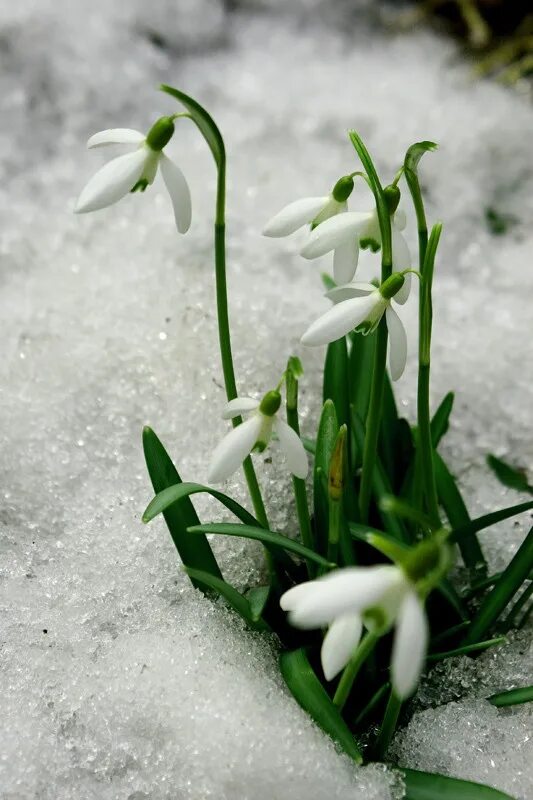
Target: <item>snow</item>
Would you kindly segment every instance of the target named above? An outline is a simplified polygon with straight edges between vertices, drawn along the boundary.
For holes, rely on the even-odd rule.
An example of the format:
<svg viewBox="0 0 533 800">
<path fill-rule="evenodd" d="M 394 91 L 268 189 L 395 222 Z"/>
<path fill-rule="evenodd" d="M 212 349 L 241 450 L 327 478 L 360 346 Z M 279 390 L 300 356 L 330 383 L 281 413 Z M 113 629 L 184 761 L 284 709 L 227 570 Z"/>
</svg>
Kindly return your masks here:
<svg viewBox="0 0 533 800">
<path fill-rule="evenodd" d="M 533 113 L 520 97 L 493 84 L 476 82 L 449 42 L 425 32 L 394 37 L 375 27 L 363 4 L 300 2 L 290 12 L 279 3 L 245 3 L 230 12 L 213 0 L 117 4 L 24 0 L 0 10 L 0 97 L 2 102 L 0 232 L 3 337 L 1 465 L 3 494 L 0 585 L 2 616 L 2 741 L 0 783 L 5 800 L 112 798 L 291 798 L 354 797 L 383 800 L 402 795 L 396 775 L 377 768 L 355 769 L 298 709 L 278 677 L 275 643 L 251 633 L 221 604 L 212 604 L 189 587 L 162 521 L 143 527 L 139 518 L 151 495 L 140 448 L 141 427 L 150 423 L 165 442 L 184 478 L 204 481 L 212 448 L 228 429 L 218 416 L 223 400 L 215 326 L 211 231 L 214 173 L 209 153 L 187 121 L 180 122 L 171 148 L 193 186 L 193 226 L 187 237 L 176 237 L 169 200 L 161 183 L 103 212 L 77 218 L 71 213 L 76 196 L 110 151 L 85 152 L 84 141 L 98 129 L 120 125 L 144 129 L 176 106 L 153 90 L 161 80 L 176 85 L 206 103 L 226 136 L 229 158 L 228 236 L 231 315 L 239 390 L 252 396 L 276 385 L 289 353 L 299 353 L 307 370 L 302 388 L 303 430 L 311 435 L 317 418 L 322 352 L 303 352 L 298 337 L 326 304 L 321 295 L 320 266 L 297 257 L 300 238 L 267 241 L 259 235 L 264 222 L 290 199 L 327 192 L 339 175 L 358 167 L 344 131 L 358 128 L 384 175 L 393 175 L 412 141 L 433 138 L 442 148 L 423 159 L 423 181 L 429 188 L 429 217 L 446 223 L 436 274 L 433 399 L 457 389 L 455 417 L 444 451 L 460 478 L 474 515 L 520 499 L 499 486 L 483 464 L 487 450 L 533 468 L 529 413 L 532 397 L 529 352 L 533 191 L 529 140 Z M 493 782 L 525 799 L 532 774 L 517 774 L 526 762 L 527 709 L 495 710 L 481 699 L 511 682 L 531 683 L 531 664 L 516 655 L 520 679 L 505 672 L 505 660 L 488 654 L 479 661 L 500 677 L 472 686 L 469 659 L 453 667 L 466 683 L 465 694 L 425 703 L 453 702 L 435 709 L 422 707 L 396 744 L 402 763 Z M 273 526 L 289 530 L 294 526 L 289 480 L 275 448 L 256 459 Z M 214 542 L 225 577 L 241 589 L 258 582 L 263 570 L 259 546 L 232 539 Z M 527 520 L 499 525 L 484 534 L 495 570 L 505 564 L 527 530 Z M 415 360 L 412 346 L 407 372 L 397 388 L 403 411 L 414 416 Z M 488 206 L 517 218 L 505 236 L 492 235 L 484 219 Z M 197 505 L 203 520 L 220 519 L 220 509 L 202 498 Z M 416 303 L 411 300 L 404 315 L 414 345 Z M 238 475 L 226 487 L 240 499 L 246 498 Z M 365 208 L 370 198 L 360 186 L 354 207 Z M 376 261 L 365 258 L 360 276 L 372 276 Z M 412 216 L 406 235 L 415 243 Z"/>
</svg>

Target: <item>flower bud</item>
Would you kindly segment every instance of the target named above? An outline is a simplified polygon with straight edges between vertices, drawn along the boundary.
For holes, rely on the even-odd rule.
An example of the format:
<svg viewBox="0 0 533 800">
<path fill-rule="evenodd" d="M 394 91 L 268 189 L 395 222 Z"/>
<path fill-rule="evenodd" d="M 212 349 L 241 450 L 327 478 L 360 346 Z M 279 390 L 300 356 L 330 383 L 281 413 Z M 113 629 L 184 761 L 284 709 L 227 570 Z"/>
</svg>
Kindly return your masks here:
<svg viewBox="0 0 533 800">
<path fill-rule="evenodd" d="M 342 425 L 337 436 L 334 447 L 329 466 L 328 489 L 329 498 L 334 502 L 340 502 L 344 491 L 345 453 L 345 446 L 347 430 L 346 425 Z"/>
<path fill-rule="evenodd" d="M 429 585 L 438 583 L 445 573 L 449 565 L 449 547 L 438 533 L 431 538 L 423 540 L 411 550 L 401 561 L 401 567 L 411 582 L 420 584 L 422 582 Z"/>
<path fill-rule="evenodd" d="M 264 416 L 271 417 L 275 415 L 279 409 L 281 404 L 281 394 L 276 390 L 271 390 L 265 394 L 260 403 L 259 410 Z"/>
<path fill-rule="evenodd" d="M 146 144 L 154 151 L 159 152 L 168 144 L 174 133 L 175 128 L 173 118 L 168 116 L 164 116 L 157 120 L 151 128 L 146 138 Z"/>
<path fill-rule="evenodd" d="M 332 191 L 332 195 L 335 201 L 340 202 L 345 202 L 352 193 L 354 186 L 354 179 L 349 175 L 340 178 L 335 185 Z"/>
<path fill-rule="evenodd" d="M 394 214 L 399 204 L 401 197 L 401 193 L 399 189 L 396 185 L 392 184 L 384 188 L 384 194 L 386 203 L 390 214 Z"/>
<path fill-rule="evenodd" d="M 397 294 L 397 293 L 402 287 L 405 281 L 404 276 L 400 273 L 394 273 L 382 283 L 379 290 L 384 299 L 389 300 Z"/>
</svg>

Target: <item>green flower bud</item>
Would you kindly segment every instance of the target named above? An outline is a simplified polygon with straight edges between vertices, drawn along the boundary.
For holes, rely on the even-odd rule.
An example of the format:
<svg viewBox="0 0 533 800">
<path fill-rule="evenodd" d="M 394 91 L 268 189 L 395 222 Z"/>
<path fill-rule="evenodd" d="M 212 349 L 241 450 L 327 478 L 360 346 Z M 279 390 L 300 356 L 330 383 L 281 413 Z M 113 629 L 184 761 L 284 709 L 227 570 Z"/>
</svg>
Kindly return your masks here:
<svg viewBox="0 0 533 800">
<path fill-rule="evenodd" d="M 384 194 L 388 209 L 390 214 L 394 214 L 398 207 L 401 197 L 401 193 L 399 189 L 396 185 L 392 184 L 384 188 Z"/>
<path fill-rule="evenodd" d="M 333 188 L 332 195 L 335 201 L 340 202 L 345 202 L 352 193 L 354 186 L 354 179 L 348 175 L 340 178 Z"/>
<path fill-rule="evenodd" d="M 431 538 L 423 540 L 405 555 L 401 562 L 401 567 L 411 582 L 430 589 L 438 583 L 447 571 L 450 561 L 450 551 L 445 539 L 437 533 Z"/>
<path fill-rule="evenodd" d="M 173 136 L 175 128 L 173 118 L 165 115 L 156 121 L 150 130 L 146 138 L 146 144 L 153 150 L 157 152 L 161 151 L 168 143 Z"/>
<path fill-rule="evenodd" d="M 266 416 L 271 417 L 275 415 L 279 409 L 281 404 L 281 394 L 277 390 L 273 390 L 266 393 L 262 399 L 259 408 L 260 413 Z"/>
<path fill-rule="evenodd" d="M 334 502 L 340 502 L 344 491 L 345 453 L 345 445 L 347 430 L 346 425 L 342 425 L 336 439 L 329 466 L 328 489 L 329 498 Z"/>
<path fill-rule="evenodd" d="M 401 289 L 405 281 L 404 276 L 400 273 L 393 273 L 390 277 L 386 279 L 380 287 L 380 292 L 383 298 L 389 300 Z"/>
</svg>

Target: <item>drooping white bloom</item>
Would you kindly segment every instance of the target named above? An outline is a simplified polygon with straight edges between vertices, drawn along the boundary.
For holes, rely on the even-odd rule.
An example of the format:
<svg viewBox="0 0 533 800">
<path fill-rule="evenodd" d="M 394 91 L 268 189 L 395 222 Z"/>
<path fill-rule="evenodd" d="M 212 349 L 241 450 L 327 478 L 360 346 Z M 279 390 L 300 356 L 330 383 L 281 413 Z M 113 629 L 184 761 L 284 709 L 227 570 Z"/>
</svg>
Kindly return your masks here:
<svg viewBox="0 0 533 800">
<path fill-rule="evenodd" d="M 338 258 L 347 267 L 336 270 L 334 276 L 337 283 L 347 283 L 352 280 L 357 266 L 359 247 L 369 247 L 374 250 L 381 248 L 381 236 L 377 209 L 367 212 L 347 212 L 338 217 L 328 220 L 312 231 L 308 241 L 301 251 L 301 255 L 308 259 L 314 259 L 334 250 L 334 263 Z M 393 217 L 391 227 L 393 272 L 401 272 L 411 267 L 411 257 L 407 243 L 401 232 L 405 224 L 405 216 L 402 211 L 397 211 Z M 401 304 L 405 303 L 409 295 L 412 275 L 407 274 L 402 288 L 395 298 Z M 348 252 L 356 252 L 355 265 L 350 274 Z M 341 280 L 337 279 L 337 271 L 339 275 L 348 276 Z"/>
<path fill-rule="evenodd" d="M 191 200 L 188 184 L 180 168 L 164 153 L 164 148 L 174 133 L 174 124 L 173 117 L 162 117 L 152 127 L 147 136 L 133 129 L 115 129 L 105 130 L 95 134 L 88 140 L 87 146 L 91 148 L 115 144 L 135 145 L 136 149 L 107 163 L 91 178 L 82 191 L 75 206 L 75 213 L 85 213 L 105 208 L 117 202 L 127 194 L 138 190 L 143 191 L 152 184 L 159 168 L 172 201 L 177 229 L 181 233 L 186 233 L 191 224 Z"/>
<path fill-rule="evenodd" d="M 368 567 L 348 567 L 336 570 L 318 579 L 297 585 L 284 594 L 280 600 L 281 608 L 289 612 L 289 620 L 294 626 L 306 629 L 329 626 L 322 645 L 321 658 L 324 674 L 327 680 L 332 680 L 347 664 L 359 642 L 363 626 L 384 632 L 394 625 L 395 629 L 391 666 L 392 685 L 399 698 L 404 700 L 415 690 L 422 670 L 428 645 L 428 625 L 423 605 L 412 582 L 401 567 L 390 565 L 380 565 Z"/>
<path fill-rule="evenodd" d="M 391 299 L 396 299 L 403 286 L 404 276 L 396 272 L 379 287 L 365 283 L 355 283 L 337 287 L 326 294 L 336 301 L 335 305 L 312 324 L 301 338 L 303 344 L 309 346 L 319 346 L 335 341 L 354 329 L 360 331 L 364 335 L 374 331 L 385 313 L 389 336 L 389 367 L 392 380 L 398 380 L 404 372 L 407 356 L 407 337 L 401 321 L 391 304 Z"/>
<path fill-rule="evenodd" d="M 308 468 L 307 456 L 302 442 L 294 430 L 277 415 L 281 402 L 281 397 L 278 391 L 271 391 L 266 394 L 260 402 L 247 397 L 238 397 L 228 403 L 223 413 L 223 419 L 231 419 L 247 412 L 253 412 L 251 417 L 233 429 L 219 444 L 214 451 L 209 470 L 208 479 L 210 483 L 217 483 L 226 480 L 239 466 L 250 453 L 255 449 L 261 452 L 266 448 L 274 431 L 277 436 L 291 473 L 302 479 L 307 476 Z"/>
<path fill-rule="evenodd" d="M 354 184 L 352 176 L 344 176 L 335 185 L 331 193 L 325 196 L 304 198 L 293 202 L 285 207 L 269 221 L 263 230 L 264 235 L 272 237 L 281 237 L 289 235 L 307 224 L 312 225 L 315 230 L 329 220 L 347 212 L 347 200 L 353 189 Z M 334 276 L 337 283 L 347 283 L 352 279 L 357 265 L 358 255 L 358 244 L 354 239 L 346 242 L 334 251 Z"/>
</svg>

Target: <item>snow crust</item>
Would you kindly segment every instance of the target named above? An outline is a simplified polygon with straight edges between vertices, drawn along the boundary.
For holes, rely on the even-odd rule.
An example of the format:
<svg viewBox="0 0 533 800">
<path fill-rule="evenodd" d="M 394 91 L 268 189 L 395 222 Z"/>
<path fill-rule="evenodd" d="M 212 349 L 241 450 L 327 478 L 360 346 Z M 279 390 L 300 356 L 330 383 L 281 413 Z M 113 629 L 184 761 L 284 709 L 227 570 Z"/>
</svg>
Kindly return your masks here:
<svg viewBox="0 0 533 800">
<path fill-rule="evenodd" d="M 519 499 L 499 486 L 483 464 L 490 449 L 531 469 L 531 257 L 533 198 L 530 141 L 533 113 L 520 97 L 491 83 L 477 83 L 450 43 L 426 32 L 394 36 L 374 27 L 365 3 L 296 3 L 291 11 L 277 3 L 245 3 L 230 11 L 214 0 L 119 4 L 24 0 L 0 10 L 0 171 L 0 257 L 3 340 L 1 462 L 3 503 L 0 548 L 2 718 L 0 796 L 6 800 L 255 798 L 359 798 L 382 800 L 402 796 L 399 778 L 378 768 L 355 769 L 298 709 L 278 677 L 275 643 L 247 631 L 223 605 L 209 602 L 188 586 L 162 521 L 143 527 L 139 518 L 151 495 L 140 448 L 141 427 L 150 423 L 165 442 L 184 478 L 205 481 L 210 451 L 228 428 L 218 417 L 224 401 L 216 339 L 211 234 L 215 172 L 205 147 L 186 120 L 180 124 L 171 148 L 193 186 L 194 219 L 190 235 L 176 237 L 169 200 L 160 184 L 105 211 L 82 218 L 71 215 L 76 195 L 111 151 L 85 153 L 84 142 L 96 130 L 120 125 L 145 130 L 159 115 L 176 110 L 171 101 L 153 90 L 161 80 L 182 88 L 209 107 L 226 137 L 229 157 L 229 286 L 239 391 L 253 395 L 275 386 L 291 352 L 301 355 L 307 372 L 301 388 L 303 433 L 313 434 L 318 409 L 322 352 L 303 352 L 298 337 L 325 307 L 318 267 L 296 256 L 301 237 L 279 241 L 261 239 L 262 224 L 290 199 L 327 192 L 340 175 L 358 168 L 344 131 L 354 126 L 363 135 L 383 174 L 393 176 L 409 143 L 426 138 L 442 143 L 439 152 L 425 157 L 422 171 L 429 193 L 429 216 L 446 224 L 436 274 L 433 392 L 435 404 L 449 388 L 457 389 L 455 417 L 444 449 L 466 492 L 473 516 Z M 395 744 L 400 763 L 490 782 L 525 799 L 532 791 L 528 709 L 496 710 L 482 700 L 489 692 L 531 682 L 531 664 L 517 640 L 497 653 L 448 665 L 450 679 L 465 689 L 450 696 L 430 694 L 432 676 L 421 690 L 420 709 Z M 294 524 L 289 480 L 275 447 L 256 460 L 274 528 L 291 531 Z M 257 583 L 263 570 L 260 547 L 233 539 L 213 543 L 226 578 L 242 589 Z M 484 532 L 494 570 L 506 564 L 531 522 L 526 518 Z M 397 391 L 405 415 L 415 415 L 414 349 Z M 506 235 L 494 236 L 486 223 L 487 208 L 513 218 Z M 196 503 L 203 520 L 221 519 L 219 508 L 202 498 Z M 403 314 L 414 346 L 416 304 L 413 298 Z M 365 257 L 359 277 L 373 277 L 377 261 Z M 359 186 L 353 208 L 368 207 L 369 197 Z M 226 488 L 246 500 L 238 475 Z M 414 246 L 416 235 L 411 214 L 406 235 Z M 511 651 L 518 672 L 507 671 Z"/>
</svg>

